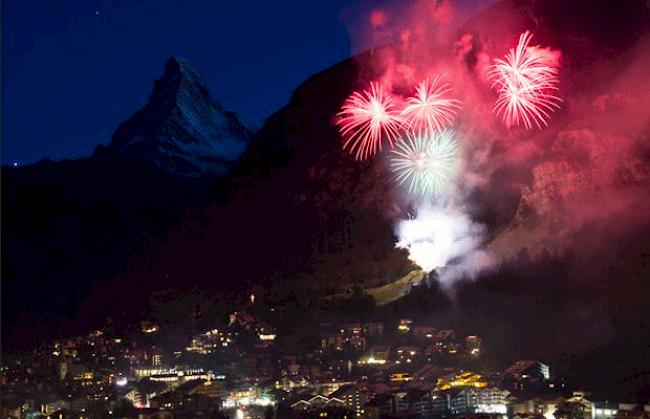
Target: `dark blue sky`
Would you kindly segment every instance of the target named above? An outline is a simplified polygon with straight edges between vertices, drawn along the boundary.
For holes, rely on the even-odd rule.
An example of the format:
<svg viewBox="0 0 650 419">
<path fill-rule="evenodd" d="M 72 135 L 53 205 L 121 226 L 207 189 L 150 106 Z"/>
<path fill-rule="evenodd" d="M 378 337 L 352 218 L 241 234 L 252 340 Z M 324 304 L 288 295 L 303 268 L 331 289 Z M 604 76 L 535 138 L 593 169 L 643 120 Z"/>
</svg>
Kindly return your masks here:
<svg viewBox="0 0 650 419">
<path fill-rule="evenodd" d="M 2 162 L 26 164 L 47 157 L 54 159 L 79 157 L 90 154 L 97 144 L 107 143 L 118 124 L 146 103 L 154 80 L 161 75 L 165 61 L 171 54 L 185 58 L 202 73 L 215 99 L 228 109 L 238 112 L 247 122 L 259 127 L 267 116 L 285 104 L 293 90 L 308 76 L 350 56 L 350 43 L 347 28 L 382 2 L 362 0 L 293 1 L 148 0 L 7 0 L 2 2 Z"/>
</svg>

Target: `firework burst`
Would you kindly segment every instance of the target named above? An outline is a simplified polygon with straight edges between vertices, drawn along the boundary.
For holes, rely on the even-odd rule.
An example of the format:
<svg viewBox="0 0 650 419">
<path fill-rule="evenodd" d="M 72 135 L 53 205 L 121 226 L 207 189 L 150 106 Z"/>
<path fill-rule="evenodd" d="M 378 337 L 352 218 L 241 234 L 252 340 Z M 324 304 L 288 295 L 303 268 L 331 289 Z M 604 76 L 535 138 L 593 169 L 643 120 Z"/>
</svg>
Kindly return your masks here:
<svg viewBox="0 0 650 419">
<path fill-rule="evenodd" d="M 457 156 L 457 144 L 452 130 L 446 130 L 432 134 L 407 134 L 403 140 L 399 142 L 393 151 L 390 161 L 390 166 L 398 183 L 406 186 L 410 194 L 426 197 L 440 194 L 453 175 L 456 168 Z"/>
<path fill-rule="evenodd" d="M 558 66 L 557 59 L 548 50 L 533 46 L 529 46 L 532 36 L 529 31 L 521 34 L 516 48 L 510 50 L 504 59 L 496 59 L 489 74 L 493 82 L 492 87 L 497 89 L 498 97 L 494 110 L 497 114 L 501 115 L 507 127 L 523 124 L 527 129 L 531 129 L 534 125 L 541 129 L 542 125 L 546 126 L 551 112 L 559 109 L 562 99 L 554 94 L 558 89 Z"/>
<path fill-rule="evenodd" d="M 408 128 L 421 134 L 427 133 L 440 132 L 452 123 L 457 111 L 461 106 L 461 102 L 457 100 L 446 97 L 451 91 L 449 84 L 440 82 L 440 77 L 437 77 L 432 80 L 424 80 L 417 85 L 415 95 L 408 98 L 405 107 L 401 113 Z"/>
<path fill-rule="evenodd" d="M 353 93 L 344 103 L 341 110 L 337 115 L 336 123 L 343 138 L 343 149 L 347 150 L 358 160 L 367 159 L 382 149 L 382 141 L 387 141 L 391 147 L 399 139 L 402 120 L 390 96 L 384 93 L 383 87 L 376 83 L 371 83 L 368 90 Z"/>
</svg>

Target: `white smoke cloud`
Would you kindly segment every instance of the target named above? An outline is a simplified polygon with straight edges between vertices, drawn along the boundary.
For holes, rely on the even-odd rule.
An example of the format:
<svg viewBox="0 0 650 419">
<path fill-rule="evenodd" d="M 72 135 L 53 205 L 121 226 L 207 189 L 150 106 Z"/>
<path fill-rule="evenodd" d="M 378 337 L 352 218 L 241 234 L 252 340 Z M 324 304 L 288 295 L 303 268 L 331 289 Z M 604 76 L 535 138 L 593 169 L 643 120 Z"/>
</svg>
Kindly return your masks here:
<svg viewBox="0 0 650 419">
<path fill-rule="evenodd" d="M 441 280 L 451 281 L 461 274 L 476 272 L 490 263 L 489 255 L 480 249 L 483 242 L 484 232 L 483 226 L 474 222 L 459 208 L 451 204 L 439 204 L 423 205 L 418 209 L 415 218 L 398 222 L 396 229 L 398 240 L 396 247 L 408 250 L 410 259 L 425 271 L 442 270 Z M 441 270 L 451 264 L 454 268 Z"/>
</svg>

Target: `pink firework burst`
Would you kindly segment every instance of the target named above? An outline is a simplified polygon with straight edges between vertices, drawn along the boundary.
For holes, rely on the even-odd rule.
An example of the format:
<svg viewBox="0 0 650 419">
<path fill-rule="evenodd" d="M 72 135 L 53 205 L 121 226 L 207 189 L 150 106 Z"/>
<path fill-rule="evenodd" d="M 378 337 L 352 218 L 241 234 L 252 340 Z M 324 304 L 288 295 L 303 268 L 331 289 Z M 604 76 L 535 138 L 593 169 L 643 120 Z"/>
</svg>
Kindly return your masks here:
<svg viewBox="0 0 650 419">
<path fill-rule="evenodd" d="M 559 67 L 557 57 L 551 51 L 535 46 L 529 46 L 532 36 L 528 31 L 520 35 L 517 47 L 509 50 L 504 59 L 496 59 L 490 71 L 490 77 L 493 81 L 492 87 L 497 89 L 498 97 L 494 110 L 497 114 L 501 115 L 507 127 L 523 124 L 528 130 L 534 125 L 541 129 L 542 125 L 546 126 L 551 112 L 559 109 L 562 99 L 555 95 L 559 82 L 558 77 Z"/>
<path fill-rule="evenodd" d="M 343 149 L 348 150 L 358 161 L 369 158 L 382 148 L 383 141 L 387 141 L 391 147 L 399 139 L 402 120 L 396 108 L 390 95 L 384 93 L 384 88 L 377 83 L 371 83 L 370 88 L 362 92 L 355 92 L 344 102 L 342 109 L 337 115 L 336 123 L 343 138 Z"/>
<path fill-rule="evenodd" d="M 401 114 L 404 119 L 405 123 L 411 130 L 422 134 L 429 133 L 440 132 L 451 125 L 456 114 L 461 105 L 459 100 L 449 98 L 448 95 L 451 91 L 449 84 L 440 82 L 440 77 L 437 77 L 432 80 L 424 80 L 417 85 L 415 95 L 408 98 L 406 105 Z"/>
</svg>

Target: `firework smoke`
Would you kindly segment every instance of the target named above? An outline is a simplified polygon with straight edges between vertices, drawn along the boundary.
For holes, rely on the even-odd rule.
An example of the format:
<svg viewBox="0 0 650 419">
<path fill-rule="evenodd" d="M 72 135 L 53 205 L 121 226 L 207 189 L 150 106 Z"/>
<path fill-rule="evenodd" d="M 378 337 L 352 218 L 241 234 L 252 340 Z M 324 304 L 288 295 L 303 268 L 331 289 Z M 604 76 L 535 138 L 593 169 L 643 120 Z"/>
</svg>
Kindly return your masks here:
<svg viewBox="0 0 650 419">
<path fill-rule="evenodd" d="M 397 226 L 396 231 L 398 238 L 397 247 L 408 250 L 410 259 L 420 267 L 427 272 L 444 267 L 454 260 L 458 263 L 462 263 L 465 256 L 478 250 L 482 243 L 483 229 L 479 224 L 472 222 L 470 218 L 458 209 L 451 206 L 440 207 L 424 206 L 419 208 L 416 217 L 412 219 L 400 221 Z"/>
</svg>

